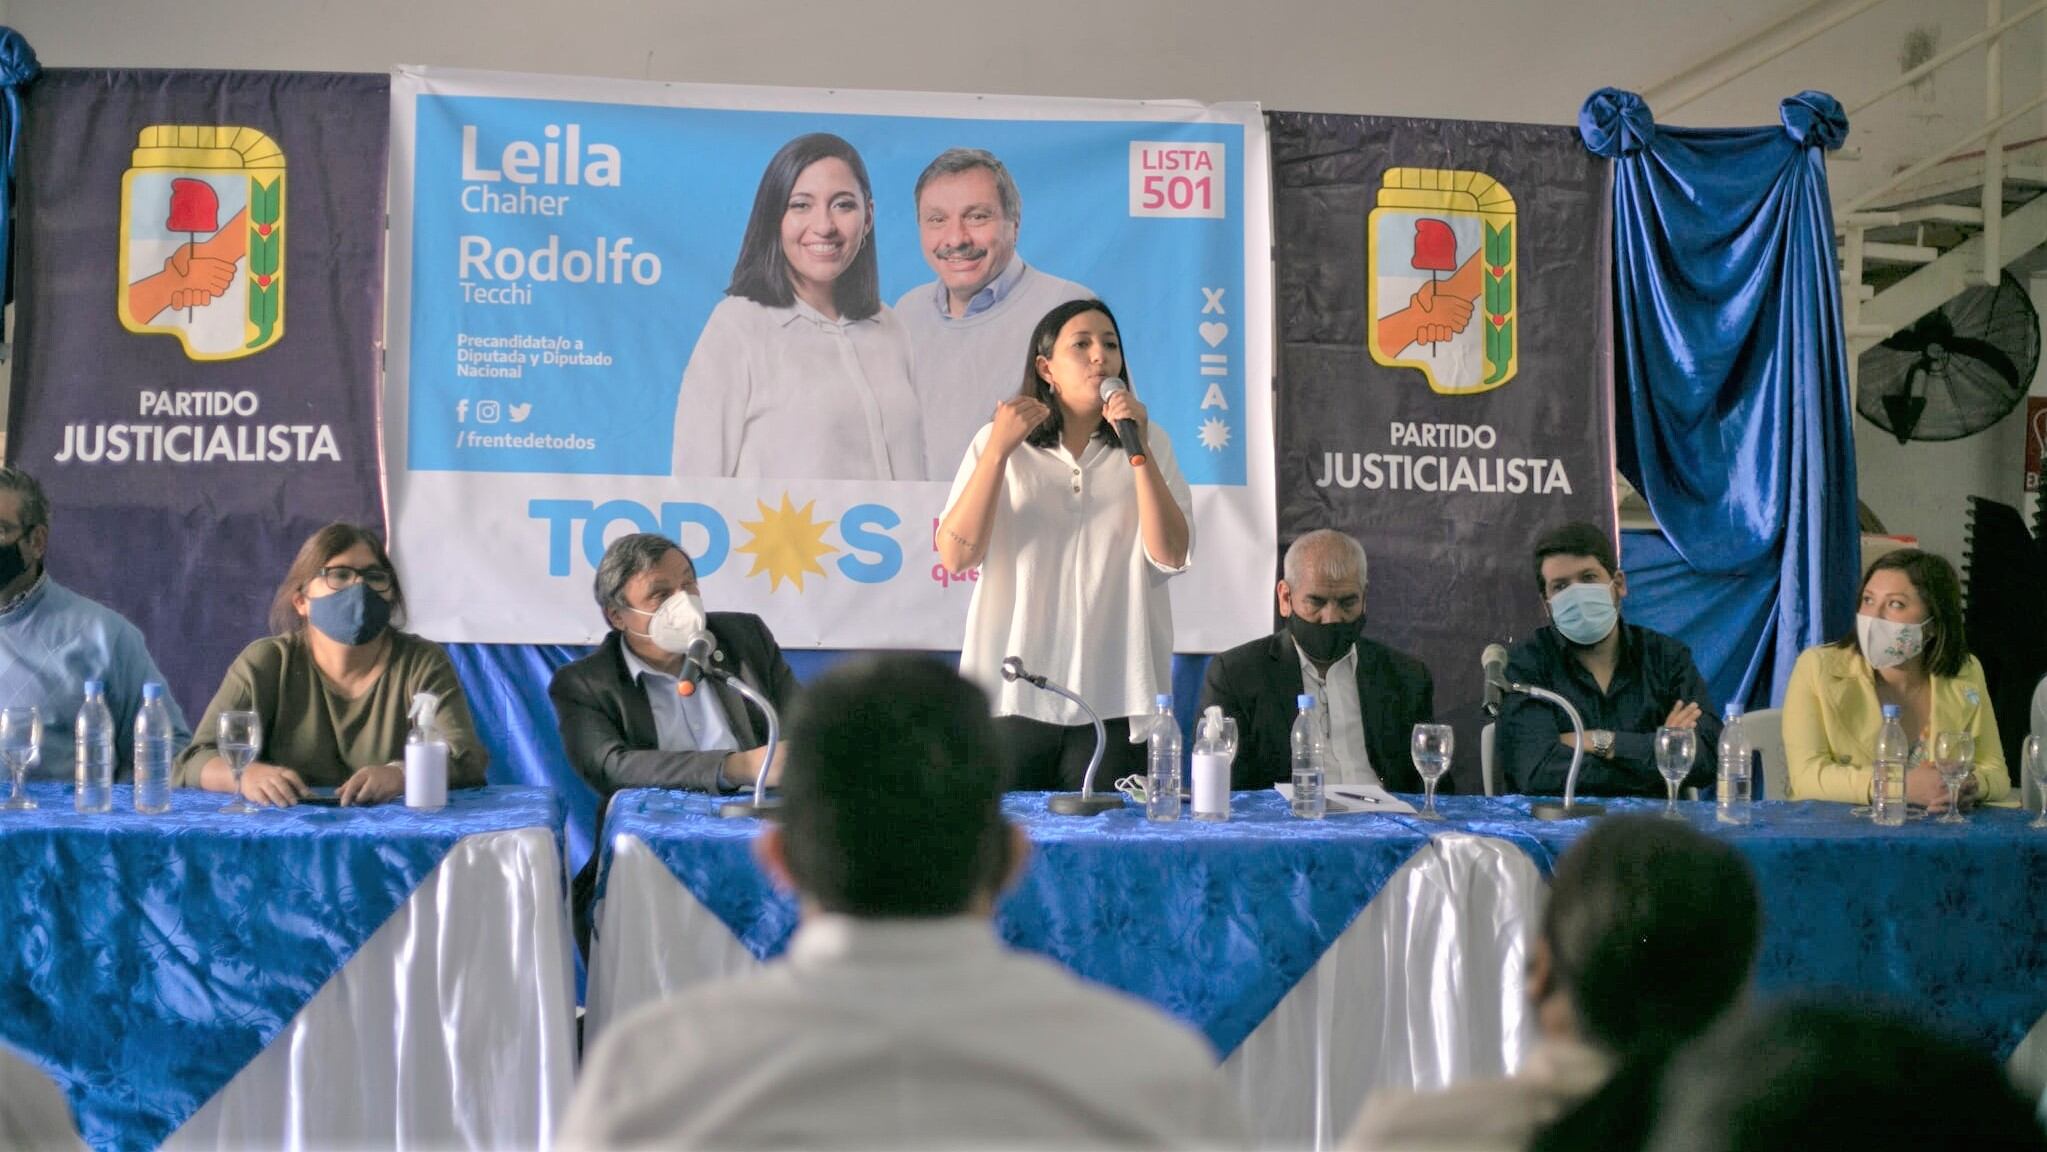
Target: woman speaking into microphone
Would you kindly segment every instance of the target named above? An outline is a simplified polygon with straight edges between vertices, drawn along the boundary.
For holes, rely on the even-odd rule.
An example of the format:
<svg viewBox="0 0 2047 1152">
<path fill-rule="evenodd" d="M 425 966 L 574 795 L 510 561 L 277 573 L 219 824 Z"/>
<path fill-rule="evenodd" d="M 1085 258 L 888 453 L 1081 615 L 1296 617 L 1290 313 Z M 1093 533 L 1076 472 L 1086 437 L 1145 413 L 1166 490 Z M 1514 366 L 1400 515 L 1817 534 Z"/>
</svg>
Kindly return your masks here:
<svg viewBox="0 0 2047 1152">
<path fill-rule="evenodd" d="M 1151 713 L 1156 694 L 1169 691 L 1174 632 L 1166 580 L 1187 568 L 1192 554 L 1191 496 L 1165 433 L 1149 425 L 1146 407 L 1132 394 L 1115 318 L 1100 300 L 1079 300 L 1055 306 L 1037 325 L 1026 356 L 1021 387 L 976 435 L 956 475 L 938 533 L 939 560 L 953 573 L 981 566 L 968 616 L 960 669 L 990 693 L 1002 735 L 1012 752 L 1012 789 L 1078 789 L 1095 744 L 1092 726 L 1080 710 L 1061 697 L 1000 676 L 1001 661 L 1011 656 L 1086 700 L 1105 720 L 1108 744 L 1097 787 L 1142 767 L 1143 752 L 1129 743 L 1129 717 Z M 1136 442 L 1121 443 L 1119 424 Z"/>
</svg>

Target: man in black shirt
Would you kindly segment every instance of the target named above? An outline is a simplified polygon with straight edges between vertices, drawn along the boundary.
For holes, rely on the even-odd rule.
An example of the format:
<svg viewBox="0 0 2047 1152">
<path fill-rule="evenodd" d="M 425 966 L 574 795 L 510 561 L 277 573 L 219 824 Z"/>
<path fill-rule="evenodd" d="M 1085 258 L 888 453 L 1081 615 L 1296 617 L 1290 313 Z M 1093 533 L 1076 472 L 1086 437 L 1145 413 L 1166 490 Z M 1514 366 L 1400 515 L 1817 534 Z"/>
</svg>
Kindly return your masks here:
<svg viewBox="0 0 2047 1152">
<path fill-rule="evenodd" d="M 1696 729 L 1699 749 L 1684 785 L 1701 786 L 1711 784 L 1720 729 L 1707 687 L 1682 642 L 1620 619 L 1626 584 L 1609 537 L 1590 524 L 1573 523 L 1547 533 L 1537 544 L 1534 565 L 1549 624 L 1515 649 L 1506 668 L 1509 680 L 1543 686 L 1569 699 L 1580 712 L 1586 729 L 1586 749 L 1577 784 L 1578 795 L 1663 795 L 1665 787 L 1654 760 L 1654 732 L 1663 725 Z M 1576 740 L 1567 716 L 1552 704 L 1514 693 L 1503 704 L 1495 740 L 1501 771 L 1511 791 L 1527 794 L 1562 793 Z"/>
</svg>

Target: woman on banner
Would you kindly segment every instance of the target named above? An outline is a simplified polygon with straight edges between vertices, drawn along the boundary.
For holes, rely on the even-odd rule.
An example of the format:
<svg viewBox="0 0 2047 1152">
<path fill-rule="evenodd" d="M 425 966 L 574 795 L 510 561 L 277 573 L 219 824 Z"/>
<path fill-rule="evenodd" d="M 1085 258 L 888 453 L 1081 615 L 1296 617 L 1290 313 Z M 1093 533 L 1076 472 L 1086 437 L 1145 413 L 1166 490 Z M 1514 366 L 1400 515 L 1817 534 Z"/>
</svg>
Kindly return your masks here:
<svg viewBox="0 0 2047 1152">
<path fill-rule="evenodd" d="M 1945 557 L 1916 549 L 1900 549 L 1881 556 L 1870 565 L 1861 588 L 1855 630 L 1837 641 L 1801 652 L 1786 688 L 1782 721 L 1791 800 L 1814 799 L 1860 804 L 1871 803 L 1875 751 L 1884 705 L 1898 705 L 1903 731 L 1916 748 L 1905 778 L 1907 802 L 1937 812 L 1948 806 L 1948 789 L 1927 757 L 1937 732 L 1961 730 L 1974 734 L 1975 763 L 1958 796 L 1962 806 L 2004 798 L 2011 788 L 1982 666 L 1968 651 L 1959 578 Z"/>
<path fill-rule="evenodd" d="M 219 792 L 235 792 L 233 772 L 218 750 L 219 717 L 226 711 L 255 711 L 261 722 L 261 744 L 242 774 L 239 793 L 248 801 L 276 806 L 296 805 L 314 786 L 338 786 L 337 799 L 344 805 L 377 804 L 404 792 L 404 752 L 414 696 L 425 691 L 438 697 L 437 727 L 449 746 L 449 786 L 483 786 L 488 755 L 478 740 L 461 685 L 446 654 L 438 645 L 390 626 L 404 615 L 404 593 L 382 545 L 368 530 L 342 522 L 322 528 L 303 545 L 273 600 L 269 619 L 274 635 L 251 643 L 233 662 L 175 770 L 175 783 Z"/>
<path fill-rule="evenodd" d="M 795 138 L 774 154 L 762 176 L 726 294 L 705 322 L 682 379 L 674 423 L 674 471 L 677 475 L 860 480 L 926 480 L 921 414 L 913 390 L 910 344 L 898 320 L 880 301 L 871 186 L 858 151 L 836 134 L 815 133 Z"/>
<path fill-rule="evenodd" d="M 961 669 L 988 691 L 1014 760 L 1013 789 L 1078 789 L 1094 746 L 1093 728 L 1070 702 L 1021 682 L 1004 683 L 999 668 L 1009 655 L 1080 696 L 1104 718 L 1109 740 L 1097 788 L 1143 766 L 1143 750 L 1129 742 L 1130 717 L 1150 714 L 1157 694 L 1169 691 L 1174 631 L 1166 580 L 1189 567 L 1193 541 L 1190 492 L 1164 431 L 1149 426 L 1147 410 L 1126 386 L 1102 398 L 1104 380 L 1129 380 L 1115 318 L 1100 300 L 1080 300 L 1057 305 L 1037 324 L 1026 352 L 1021 388 L 976 435 L 957 471 L 938 532 L 939 559 L 953 573 L 981 566 L 970 606 Z M 1144 450 L 1141 465 L 1120 446 L 1113 421 L 1133 421 Z"/>
</svg>

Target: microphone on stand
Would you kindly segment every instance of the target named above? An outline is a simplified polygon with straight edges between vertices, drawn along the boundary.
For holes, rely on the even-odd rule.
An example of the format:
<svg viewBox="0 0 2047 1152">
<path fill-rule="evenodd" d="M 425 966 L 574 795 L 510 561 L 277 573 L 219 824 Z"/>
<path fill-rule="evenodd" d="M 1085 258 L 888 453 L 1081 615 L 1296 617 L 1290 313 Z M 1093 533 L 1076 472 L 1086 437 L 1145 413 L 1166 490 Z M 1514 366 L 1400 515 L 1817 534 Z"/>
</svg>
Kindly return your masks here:
<svg viewBox="0 0 2047 1152">
<path fill-rule="evenodd" d="M 1096 741 L 1083 782 L 1082 790 L 1079 794 L 1063 793 L 1048 796 L 1047 809 L 1056 814 L 1090 816 L 1125 807 L 1121 793 L 1098 795 L 1093 790 L 1095 777 L 1105 753 L 1106 741 L 1105 728 L 1098 714 L 1074 693 L 1040 675 L 1029 673 L 1018 656 L 1009 656 L 1002 662 L 1001 675 L 1006 682 L 1021 681 L 1063 697 L 1080 707 L 1093 724 Z"/>
<path fill-rule="evenodd" d="M 1485 690 L 1483 706 L 1487 715 L 1497 717 L 1499 713 L 1506 686 L 1504 672 L 1508 657 L 1505 646 L 1494 642 L 1485 648 L 1482 655 L 1482 669 Z"/>
<path fill-rule="evenodd" d="M 694 695 L 699 682 L 710 668 L 712 656 L 715 649 L 715 638 L 706 630 L 696 632 L 683 649 L 684 658 L 677 682 L 677 694 L 683 698 Z"/>
<path fill-rule="evenodd" d="M 765 752 L 750 800 L 728 802 L 718 808 L 719 815 L 726 818 L 753 817 L 772 818 L 783 804 L 779 798 L 769 799 L 766 794 L 767 782 L 779 747 L 779 715 L 772 702 L 763 694 L 738 677 L 730 675 L 712 666 L 706 661 L 703 666 L 703 675 L 729 685 L 761 709 L 766 719 L 767 737 Z"/>
<path fill-rule="evenodd" d="M 1112 422 L 1121 445 L 1129 456 L 1132 467 L 1142 466 L 1146 459 L 1146 449 L 1134 420 L 1123 418 Z M 1100 397 L 1104 405 L 1114 393 L 1127 391 L 1127 385 L 1121 378 L 1109 377 L 1100 382 Z"/>
<path fill-rule="evenodd" d="M 1495 692 L 1515 692 L 1541 699 L 1563 710 L 1571 722 L 1575 735 L 1573 754 L 1562 801 L 1540 800 L 1531 805 L 1531 815 L 1537 820 L 1561 820 L 1602 815 L 1605 809 L 1604 805 L 1575 803 L 1575 786 L 1584 755 L 1586 736 L 1581 714 L 1567 698 L 1543 687 L 1504 680 L 1505 653 L 1498 645 L 1491 645 L 1482 658 L 1488 682 L 1488 702 L 1496 700 Z M 1493 656 L 1497 649 L 1500 653 L 1499 670 L 1494 667 Z"/>
</svg>

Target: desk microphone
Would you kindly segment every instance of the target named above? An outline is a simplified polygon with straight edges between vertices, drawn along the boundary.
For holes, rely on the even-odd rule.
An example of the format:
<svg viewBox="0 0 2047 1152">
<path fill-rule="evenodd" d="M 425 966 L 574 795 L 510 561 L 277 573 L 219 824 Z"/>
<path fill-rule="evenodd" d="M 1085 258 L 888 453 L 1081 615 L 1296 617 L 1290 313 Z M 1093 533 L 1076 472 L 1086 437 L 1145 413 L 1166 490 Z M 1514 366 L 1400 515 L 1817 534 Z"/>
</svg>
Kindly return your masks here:
<svg viewBox="0 0 2047 1152">
<path fill-rule="evenodd" d="M 1129 456 L 1132 467 L 1142 466 L 1146 459 L 1146 449 L 1135 420 L 1124 418 L 1112 422 L 1121 445 Z M 1121 378 L 1109 377 L 1100 382 L 1100 397 L 1104 405 L 1116 392 L 1128 392 L 1127 384 Z"/>
<path fill-rule="evenodd" d="M 1484 649 L 1481 662 L 1485 689 L 1483 706 L 1487 715 L 1498 717 L 1506 687 L 1504 672 L 1509 655 L 1503 645 L 1493 642 Z"/>
<path fill-rule="evenodd" d="M 712 657 L 715 650 L 715 639 L 707 629 L 693 635 L 683 649 L 684 658 L 677 680 L 677 694 L 682 697 L 690 697 L 695 693 L 698 684 L 712 666 Z"/>
<path fill-rule="evenodd" d="M 1575 803 L 1575 787 L 1584 754 L 1586 735 L 1581 715 L 1574 705 L 1563 696 L 1544 687 L 1504 680 L 1505 650 L 1495 643 L 1487 648 L 1482 657 L 1482 665 L 1487 678 L 1487 708 L 1496 714 L 1500 694 L 1506 692 L 1520 693 L 1546 701 L 1563 710 L 1572 723 L 1575 737 L 1572 759 L 1561 804 L 1553 800 L 1536 801 L 1531 807 L 1531 815 L 1538 820 L 1558 820 L 1601 815 L 1605 810 L 1603 805 Z"/>
<path fill-rule="evenodd" d="M 752 817 L 771 818 L 778 813 L 782 803 L 779 798 L 769 799 L 766 794 L 767 782 L 778 751 L 780 724 L 777 710 L 765 694 L 752 687 L 743 679 L 713 667 L 707 661 L 702 668 L 705 677 L 727 684 L 761 709 L 766 719 L 767 741 L 763 758 L 750 800 L 734 801 L 721 805 L 717 811 L 724 818 Z"/>
<path fill-rule="evenodd" d="M 1121 794 L 1097 795 L 1093 789 L 1096 774 L 1105 753 L 1106 743 L 1105 728 L 1098 714 L 1077 695 L 1041 675 L 1029 673 L 1018 656 L 1009 656 L 1001 664 L 1001 675 L 1006 682 L 1023 682 L 1053 693 L 1073 702 L 1086 714 L 1093 724 L 1096 741 L 1083 782 L 1082 790 L 1079 794 L 1063 793 L 1051 795 L 1047 801 L 1048 810 L 1057 814 L 1090 816 L 1125 807 Z"/>
</svg>

